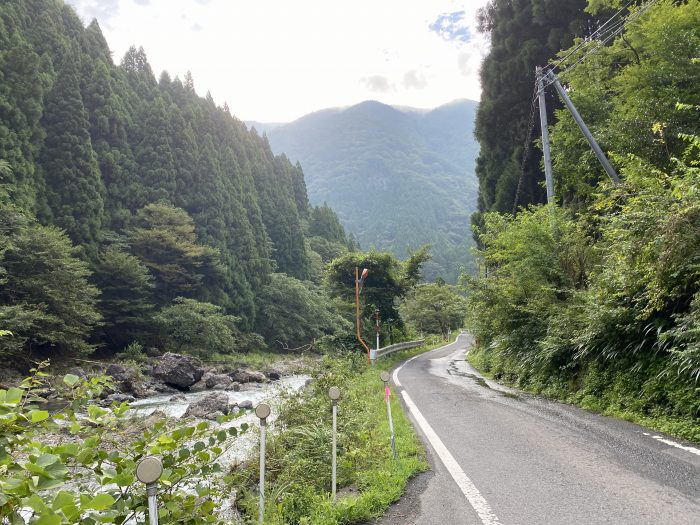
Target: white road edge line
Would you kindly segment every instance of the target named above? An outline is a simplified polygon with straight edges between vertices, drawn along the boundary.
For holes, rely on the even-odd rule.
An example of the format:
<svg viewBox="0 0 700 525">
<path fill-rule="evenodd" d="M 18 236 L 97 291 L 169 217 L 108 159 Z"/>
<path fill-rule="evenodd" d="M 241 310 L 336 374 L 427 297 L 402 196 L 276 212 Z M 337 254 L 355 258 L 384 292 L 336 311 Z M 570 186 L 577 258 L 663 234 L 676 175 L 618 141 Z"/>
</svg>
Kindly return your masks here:
<svg viewBox="0 0 700 525">
<path fill-rule="evenodd" d="M 438 456 L 484 525 L 500 525 L 500 522 L 486 500 L 463 470 L 436 433 L 429 424 L 401 384 L 398 378 L 399 371 L 407 364 L 420 356 L 414 356 L 395 370 L 393 374 L 393 381 L 396 387 L 402 387 L 401 393 L 408 408 Z M 442 347 L 432 351 L 439 350 L 446 347 Z"/>
<path fill-rule="evenodd" d="M 685 446 L 681 444 L 664 438 L 660 436 L 654 435 L 648 434 L 650 433 L 643 432 L 644 435 L 650 437 L 663 443 L 680 449 L 700 456 L 700 449 L 694 448 L 696 447 Z"/>
</svg>

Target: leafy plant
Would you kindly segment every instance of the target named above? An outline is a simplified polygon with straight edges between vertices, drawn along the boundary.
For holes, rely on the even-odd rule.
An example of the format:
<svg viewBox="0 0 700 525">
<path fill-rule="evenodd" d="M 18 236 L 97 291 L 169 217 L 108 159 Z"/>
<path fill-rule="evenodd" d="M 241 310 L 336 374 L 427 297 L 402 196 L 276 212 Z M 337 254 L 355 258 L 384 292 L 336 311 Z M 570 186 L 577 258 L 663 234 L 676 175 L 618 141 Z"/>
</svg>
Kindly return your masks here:
<svg viewBox="0 0 700 525">
<path fill-rule="evenodd" d="M 232 444 L 239 431 L 235 426 L 215 429 L 207 422 L 190 425 L 171 425 L 165 417 L 154 417 L 146 422 L 127 418 L 128 404 L 122 403 L 103 408 L 92 402 L 110 383 L 107 378 L 97 377 L 84 381 L 70 374 L 63 378 L 60 390 L 66 402 L 55 412 L 39 407 L 49 377 L 42 371 L 43 365 L 18 387 L 0 391 L 0 523 L 50 525 L 75 524 L 124 523 L 132 519 L 143 524 L 147 507 L 145 489 L 135 478 L 136 463 L 146 455 L 156 455 L 163 461 L 164 470 L 159 482 L 159 516 L 163 522 L 190 524 L 206 523 L 223 524 L 227 521 L 214 510 L 222 505 L 228 493 L 218 460 Z M 236 415 L 219 418 L 221 423 L 231 422 Z"/>
</svg>

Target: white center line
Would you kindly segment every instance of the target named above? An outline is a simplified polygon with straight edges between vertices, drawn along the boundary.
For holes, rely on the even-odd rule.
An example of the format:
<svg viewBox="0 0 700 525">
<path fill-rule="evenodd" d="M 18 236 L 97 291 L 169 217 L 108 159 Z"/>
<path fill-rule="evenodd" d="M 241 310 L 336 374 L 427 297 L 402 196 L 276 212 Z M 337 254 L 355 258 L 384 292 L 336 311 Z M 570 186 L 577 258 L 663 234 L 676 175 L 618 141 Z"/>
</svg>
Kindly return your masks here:
<svg viewBox="0 0 700 525">
<path fill-rule="evenodd" d="M 455 459 L 419 410 L 404 388 L 401 392 L 406 405 L 440 459 L 484 525 L 500 525 L 500 522 L 488 503 Z M 393 374 L 393 382 L 398 387 L 402 386 L 398 378 L 399 371 L 407 364 L 419 356 L 415 356 L 396 369 Z"/>
</svg>

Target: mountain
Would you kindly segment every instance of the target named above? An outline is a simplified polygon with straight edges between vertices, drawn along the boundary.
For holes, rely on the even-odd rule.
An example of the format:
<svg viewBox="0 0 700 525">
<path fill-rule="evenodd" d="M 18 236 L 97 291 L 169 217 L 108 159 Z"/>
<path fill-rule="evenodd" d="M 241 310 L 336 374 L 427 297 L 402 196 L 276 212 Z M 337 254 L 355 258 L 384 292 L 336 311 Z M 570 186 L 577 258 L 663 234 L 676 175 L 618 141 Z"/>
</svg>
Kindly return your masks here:
<svg viewBox="0 0 700 525">
<path fill-rule="evenodd" d="M 474 173 L 478 146 L 473 137 L 473 124 L 478 103 L 470 100 L 458 100 L 429 111 L 387 105 L 374 101 L 367 101 L 351 107 L 320 110 L 287 124 L 248 124 L 266 135 L 274 152 L 286 155 L 303 166 L 310 201 L 317 204 L 327 202 L 337 213 L 346 229 L 355 233 L 362 247 L 393 251 L 399 258 L 424 244 L 431 244 L 434 258 L 425 268 L 425 279 L 439 277 L 454 283 L 462 266 L 469 268 L 471 264 L 469 249 L 471 242 L 469 216 L 476 208 L 477 180 Z"/>
</svg>

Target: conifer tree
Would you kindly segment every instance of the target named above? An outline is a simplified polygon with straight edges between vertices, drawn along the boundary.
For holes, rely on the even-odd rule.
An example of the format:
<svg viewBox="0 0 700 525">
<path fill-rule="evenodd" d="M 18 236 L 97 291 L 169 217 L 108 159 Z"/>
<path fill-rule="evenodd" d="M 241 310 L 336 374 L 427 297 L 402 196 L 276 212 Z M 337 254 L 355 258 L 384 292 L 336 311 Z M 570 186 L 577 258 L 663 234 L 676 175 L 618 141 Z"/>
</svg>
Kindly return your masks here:
<svg viewBox="0 0 700 525">
<path fill-rule="evenodd" d="M 51 212 L 50 220 L 65 230 L 74 242 L 90 252 L 94 250 L 100 238 L 104 219 L 103 186 L 88 130 L 89 126 L 79 87 L 78 73 L 73 60 L 67 60 L 60 68 L 55 84 L 48 96 L 42 121 L 46 136 L 40 158 L 47 189 L 47 201 Z"/>
<path fill-rule="evenodd" d="M 94 281 L 101 291 L 98 306 L 104 320 L 101 332 L 105 342 L 112 350 L 117 351 L 134 341 L 145 341 L 153 309 L 151 295 L 154 287 L 152 278 L 144 264 L 136 257 L 123 250 L 120 246 L 113 245 L 100 252 L 95 270 Z"/>
<path fill-rule="evenodd" d="M 215 249 L 197 243 L 194 224 L 190 216 L 183 210 L 164 202 L 160 202 L 144 206 L 136 215 L 136 225 L 130 233 L 130 240 L 132 249 L 154 276 L 156 287 L 154 294 L 157 304 L 162 305 L 179 296 L 191 297 L 197 294 L 201 285 L 204 270 L 216 268 L 218 255 Z"/>
</svg>

